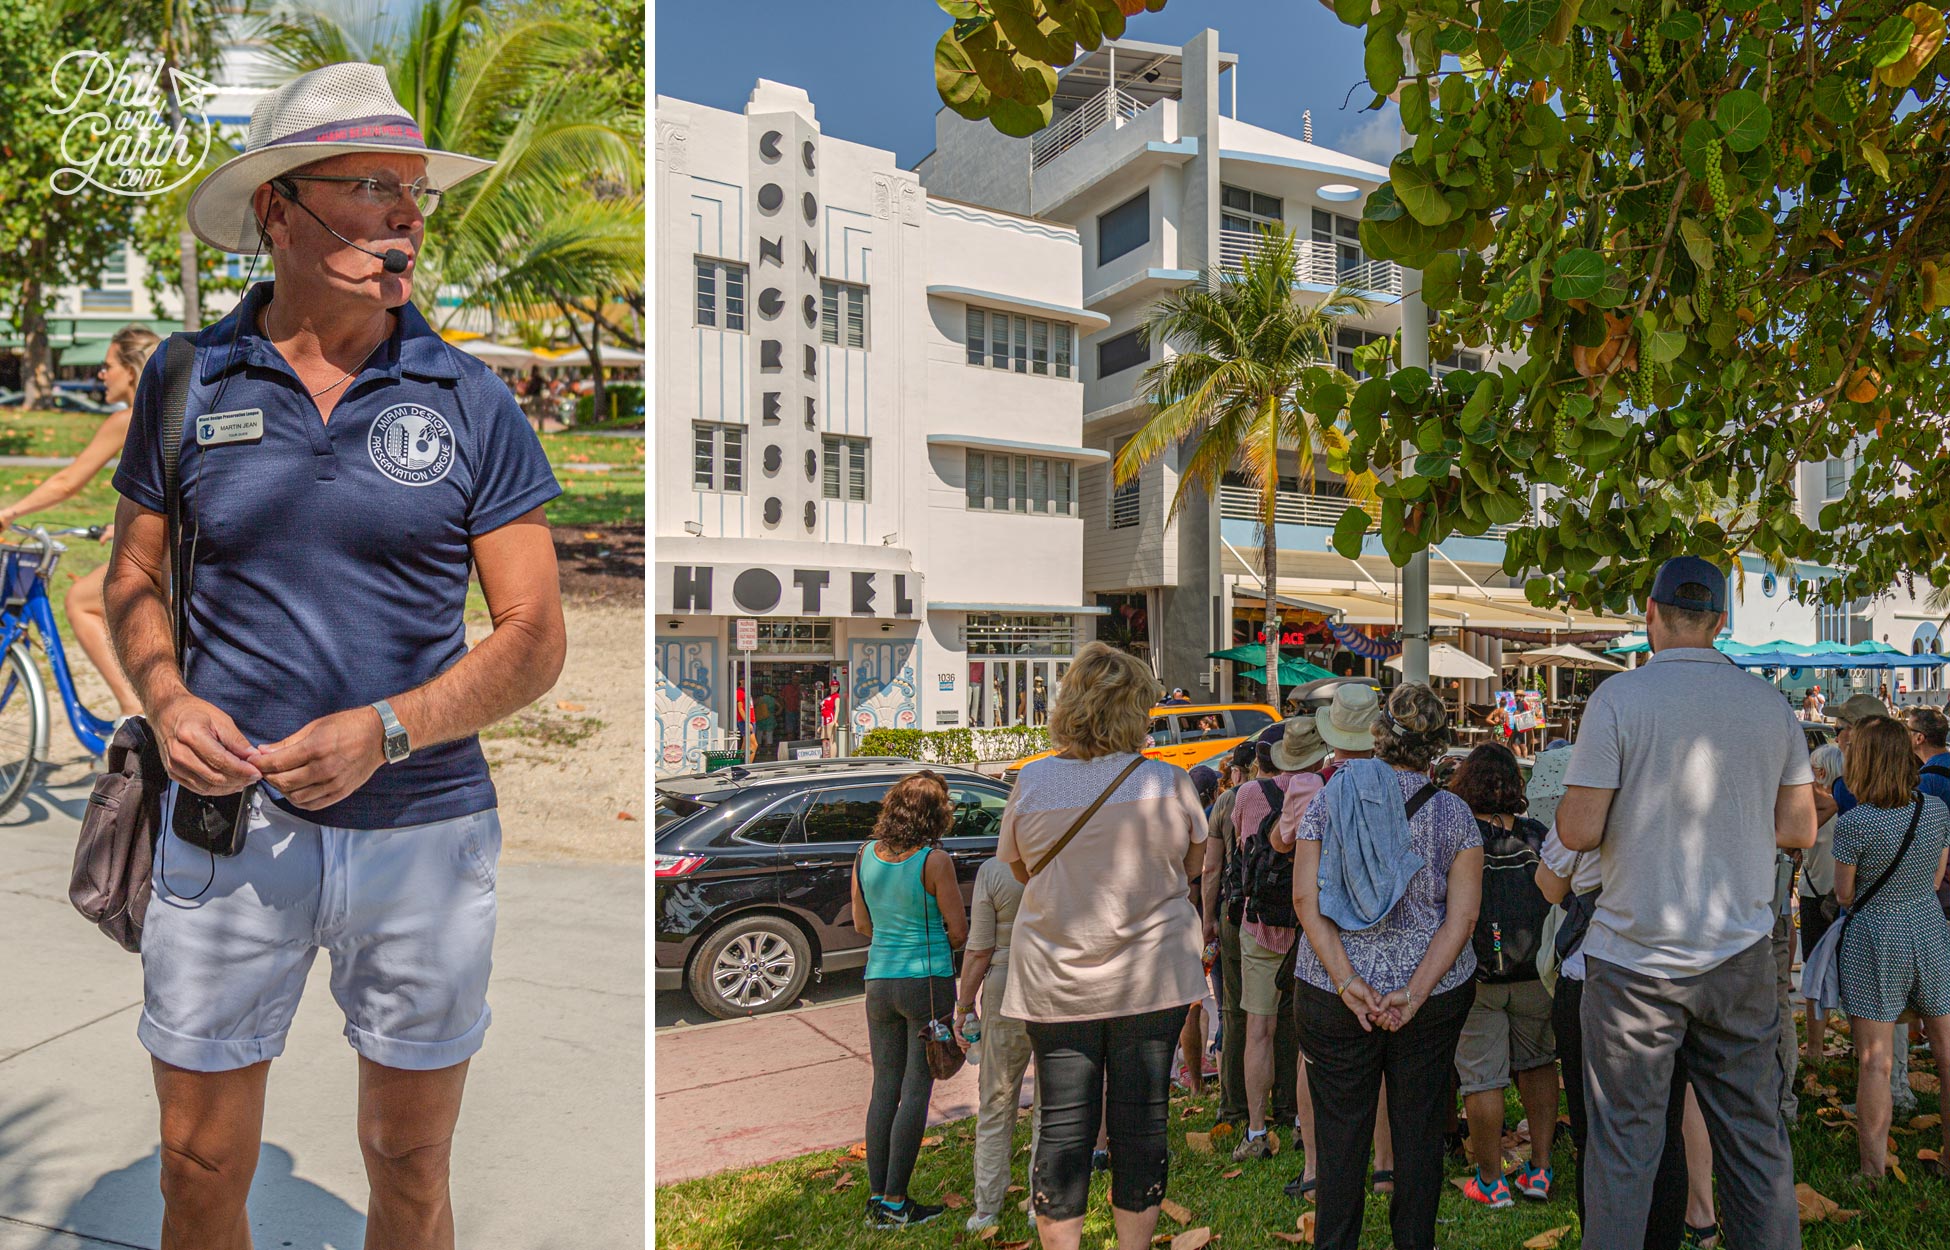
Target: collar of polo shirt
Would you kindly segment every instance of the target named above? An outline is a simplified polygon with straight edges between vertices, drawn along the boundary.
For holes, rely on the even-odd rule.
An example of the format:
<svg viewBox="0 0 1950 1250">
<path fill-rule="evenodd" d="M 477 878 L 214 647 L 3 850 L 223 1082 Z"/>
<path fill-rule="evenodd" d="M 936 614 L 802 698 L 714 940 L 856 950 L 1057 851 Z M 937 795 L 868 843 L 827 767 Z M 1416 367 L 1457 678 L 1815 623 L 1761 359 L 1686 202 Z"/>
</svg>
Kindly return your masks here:
<svg viewBox="0 0 1950 1250">
<path fill-rule="evenodd" d="M 380 343 L 369 358 L 364 369 L 377 369 L 397 380 L 405 373 L 424 378 L 457 379 L 462 375 L 455 350 L 429 324 L 411 301 L 392 309 L 399 315 L 394 333 Z M 283 356 L 257 328 L 260 313 L 274 295 L 274 280 L 254 283 L 237 310 L 230 315 L 239 318 L 235 356 L 229 350 L 229 330 L 213 339 L 219 348 L 202 353 L 199 381 L 210 386 L 227 373 L 251 364 L 296 376 Z"/>
</svg>

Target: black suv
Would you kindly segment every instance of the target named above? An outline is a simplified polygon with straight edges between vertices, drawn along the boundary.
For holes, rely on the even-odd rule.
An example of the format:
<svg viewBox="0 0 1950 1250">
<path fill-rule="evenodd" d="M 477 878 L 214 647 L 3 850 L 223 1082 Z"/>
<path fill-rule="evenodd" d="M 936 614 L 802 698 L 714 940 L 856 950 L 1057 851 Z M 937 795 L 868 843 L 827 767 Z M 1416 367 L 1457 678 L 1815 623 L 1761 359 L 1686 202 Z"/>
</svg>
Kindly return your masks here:
<svg viewBox="0 0 1950 1250">
<path fill-rule="evenodd" d="M 896 781 L 926 766 L 906 759 L 857 758 L 754 764 L 660 780 L 655 788 L 656 988 L 660 991 L 687 986 L 696 1003 L 720 1019 L 760 1014 L 793 1006 L 814 971 L 859 967 L 867 961 L 867 944 L 851 925 L 851 872 L 856 853 L 871 836 L 885 794 Z M 954 859 L 966 906 L 979 864 L 994 853 L 1008 787 L 970 770 L 936 765 L 957 808 L 953 826 L 942 846 Z"/>
</svg>

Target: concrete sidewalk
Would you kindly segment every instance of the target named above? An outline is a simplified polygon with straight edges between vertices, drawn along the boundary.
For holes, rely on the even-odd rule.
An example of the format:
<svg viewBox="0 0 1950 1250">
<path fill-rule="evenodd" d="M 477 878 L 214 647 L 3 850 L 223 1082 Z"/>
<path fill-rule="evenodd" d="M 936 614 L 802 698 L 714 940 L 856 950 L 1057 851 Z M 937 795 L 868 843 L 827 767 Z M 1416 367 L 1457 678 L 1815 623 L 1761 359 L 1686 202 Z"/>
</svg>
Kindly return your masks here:
<svg viewBox="0 0 1950 1250">
<path fill-rule="evenodd" d="M 858 998 L 769 1016 L 660 1030 L 654 1040 L 656 1083 L 656 1184 L 663 1185 L 735 1168 L 756 1166 L 822 1149 L 847 1146 L 862 1139 L 873 1079 L 863 999 Z M 948 1082 L 936 1082 L 930 1102 L 929 1124 L 974 1116 L 979 1102 L 978 1068 L 970 1063 Z M 1034 1085 L 1024 1082 L 1024 1106 Z"/>
<path fill-rule="evenodd" d="M 452 1168 L 460 1246 L 532 1250 L 643 1246 L 644 1039 L 642 867 L 627 865 L 506 865 L 499 875 L 500 911 L 487 1045 L 473 1062 Z M 37 789 L 0 821 L 0 1228 L 0 1250 L 80 1250 L 101 1246 L 156 1248 L 160 1221 L 157 1112 L 148 1059 L 133 1033 L 141 1003 L 141 966 L 75 913 L 65 897 L 75 838 L 90 779 L 67 767 L 53 789 Z M 329 958 L 316 963 L 285 1052 L 272 1066 L 263 1147 L 250 1200 L 256 1245 L 311 1250 L 357 1250 L 363 1237 L 366 1182 L 355 1135 L 356 1063 L 328 988 Z"/>
</svg>

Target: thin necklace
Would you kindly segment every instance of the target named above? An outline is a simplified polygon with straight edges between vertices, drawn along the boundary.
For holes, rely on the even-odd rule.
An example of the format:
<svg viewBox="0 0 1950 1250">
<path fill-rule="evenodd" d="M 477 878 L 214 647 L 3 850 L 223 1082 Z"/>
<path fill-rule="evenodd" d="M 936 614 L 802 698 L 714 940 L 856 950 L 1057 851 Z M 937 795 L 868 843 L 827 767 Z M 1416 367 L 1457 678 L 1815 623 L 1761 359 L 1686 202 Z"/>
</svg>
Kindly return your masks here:
<svg viewBox="0 0 1950 1250">
<path fill-rule="evenodd" d="M 354 367 L 328 386 L 307 392 L 308 397 L 315 399 L 328 392 L 336 389 L 343 384 L 362 368 L 371 355 L 391 332 L 390 328 L 365 354 Z M 268 308 L 260 316 L 260 321 L 264 323 L 265 334 L 267 338 L 272 337 L 268 329 Z"/>
</svg>

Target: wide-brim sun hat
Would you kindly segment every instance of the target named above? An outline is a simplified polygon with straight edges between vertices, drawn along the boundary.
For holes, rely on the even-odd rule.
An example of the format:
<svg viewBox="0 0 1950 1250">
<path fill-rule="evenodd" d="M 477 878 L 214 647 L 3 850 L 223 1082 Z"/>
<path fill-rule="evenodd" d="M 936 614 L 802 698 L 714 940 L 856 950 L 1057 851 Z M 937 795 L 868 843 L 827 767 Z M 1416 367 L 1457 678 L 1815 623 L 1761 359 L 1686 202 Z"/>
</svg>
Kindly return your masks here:
<svg viewBox="0 0 1950 1250">
<path fill-rule="evenodd" d="M 1321 738 L 1330 746 L 1339 750 L 1362 751 L 1374 749 L 1373 728 L 1380 712 L 1379 696 L 1373 687 L 1360 681 L 1337 686 L 1334 690 L 1331 703 L 1315 712 L 1316 725 Z"/>
<path fill-rule="evenodd" d="M 1281 740 L 1272 746 L 1270 754 L 1274 766 L 1282 772 L 1300 772 L 1312 767 L 1326 758 L 1332 749 L 1321 736 L 1314 716 L 1300 716 L 1283 721 L 1284 730 Z"/>
<path fill-rule="evenodd" d="M 244 151 L 211 172 L 190 196 L 186 216 L 191 231 L 206 244 L 232 254 L 249 254 L 259 246 L 259 228 L 250 203 L 257 188 L 275 177 L 334 156 L 359 153 L 408 153 L 425 158 L 427 183 L 444 191 L 494 165 L 495 161 L 427 148 L 419 125 L 397 101 L 382 66 L 361 62 L 329 65 L 300 75 L 260 100 L 254 108 Z"/>
</svg>

